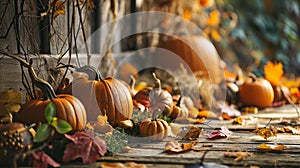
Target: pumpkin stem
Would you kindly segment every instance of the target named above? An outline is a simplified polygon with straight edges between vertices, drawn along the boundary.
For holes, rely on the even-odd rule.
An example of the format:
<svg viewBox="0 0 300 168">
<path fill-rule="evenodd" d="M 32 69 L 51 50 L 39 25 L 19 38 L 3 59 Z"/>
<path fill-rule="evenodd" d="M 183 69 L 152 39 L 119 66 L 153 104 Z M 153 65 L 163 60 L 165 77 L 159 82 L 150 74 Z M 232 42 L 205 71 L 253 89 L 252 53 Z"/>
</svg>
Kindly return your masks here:
<svg viewBox="0 0 300 168">
<path fill-rule="evenodd" d="M 102 79 L 101 73 L 100 73 L 98 69 L 92 66 L 86 65 L 82 67 L 81 67 L 75 70 L 78 72 L 82 72 L 87 73 L 89 77 L 88 79 L 90 80 L 94 80 L 98 81 Z"/>
<path fill-rule="evenodd" d="M 157 78 L 155 73 L 152 73 L 153 76 L 156 81 L 155 80 L 154 88 L 162 89 L 161 88 L 161 83 L 160 79 Z"/>
<path fill-rule="evenodd" d="M 249 75 L 248 75 L 252 80 L 254 83 L 257 79 L 257 76 L 253 73 L 249 73 Z"/>
<path fill-rule="evenodd" d="M 152 115 L 152 120 L 156 121 L 159 116 L 160 116 L 162 112 L 159 108 L 158 110 L 155 110 Z"/>
<path fill-rule="evenodd" d="M 28 71 L 32 81 L 37 87 L 41 89 L 44 95 L 44 99 L 46 100 L 47 99 L 52 99 L 57 97 L 52 87 L 49 83 L 42 79 L 37 76 L 33 67 L 32 68 L 32 63 L 33 63 L 32 59 L 31 59 L 29 64 Z"/>
<path fill-rule="evenodd" d="M 129 85 L 131 89 L 135 89 L 134 88 L 136 81 L 133 75 L 130 75 L 131 80 L 130 81 Z"/>
</svg>

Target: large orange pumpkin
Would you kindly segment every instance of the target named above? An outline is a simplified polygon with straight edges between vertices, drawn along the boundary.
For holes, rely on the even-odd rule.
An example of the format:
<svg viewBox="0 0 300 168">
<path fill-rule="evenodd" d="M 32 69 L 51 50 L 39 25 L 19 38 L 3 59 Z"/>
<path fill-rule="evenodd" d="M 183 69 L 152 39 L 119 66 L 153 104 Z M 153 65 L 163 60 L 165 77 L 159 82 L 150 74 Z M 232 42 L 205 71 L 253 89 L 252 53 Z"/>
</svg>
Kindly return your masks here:
<svg viewBox="0 0 300 168">
<path fill-rule="evenodd" d="M 123 83 L 116 79 L 111 77 L 104 79 L 102 79 L 100 74 L 98 70 L 89 66 L 84 66 L 76 71 L 83 72 L 88 72 L 89 76 L 89 79 L 85 78 L 75 78 L 70 85 L 65 88 L 64 93 L 71 94 L 76 97 L 82 102 L 86 109 L 87 113 L 87 117 L 88 121 L 96 121 L 99 115 L 105 115 L 108 117 L 108 121 L 113 127 L 121 121 L 126 120 L 131 118 L 133 111 L 133 105 L 131 95 L 127 87 Z"/>
<path fill-rule="evenodd" d="M 267 80 L 262 78 L 258 78 L 253 75 L 243 81 L 245 82 L 239 87 L 239 97 L 241 102 L 245 105 L 251 106 L 255 106 L 261 108 L 265 108 L 269 106 L 270 106 L 273 101 L 274 97 L 274 93 L 273 89 L 271 85 Z"/>
<path fill-rule="evenodd" d="M 202 72 L 197 76 L 201 77 L 210 78 L 212 82 L 217 83 L 221 81 L 222 73 L 222 69 L 220 66 L 220 59 L 216 49 L 212 43 L 203 36 L 183 36 L 176 38 L 169 38 L 165 41 L 161 41 L 157 48 L 167 49 L 171 52 L 163 52 L 163 56 L 158 49 L 157 52 L 153 57 L 153 62 L 157 63 L 160 66 L 166 69 L 170 69 L 175 70 L 179 68 L 178 64 L 181 59 L 188 65 L 192 72 Z M 176 54 L 177 56 L 173 55 Z"/>
<path fill-rule="evenodd" d="M 34 84 L 42 90 L 44 95 L 44 99 L 33 100 L 28 102 L 22 106 L 21 110 L 15 115 L 14 120 L 25 124 L 29 125 L 33 123 L 38 123 L 40 122 L 45 123 L 47 122 L 44 115 L 44 111 L 47 105 L 52 101 L 56 107 L 56 114 L 57 118 L 67 121 L 72 127 L 72 132 L 78 131 L 82 131 L 86 124 L 86 112 L 84 107 L 82 103 L 78 99 L 73 96 L 65 94 L 56 95 L 51 85 L 47 82 L 37 77 L 37 76 L 32 66 L 29 66 L 29 72 L 30 76 Z"/>
</svg>

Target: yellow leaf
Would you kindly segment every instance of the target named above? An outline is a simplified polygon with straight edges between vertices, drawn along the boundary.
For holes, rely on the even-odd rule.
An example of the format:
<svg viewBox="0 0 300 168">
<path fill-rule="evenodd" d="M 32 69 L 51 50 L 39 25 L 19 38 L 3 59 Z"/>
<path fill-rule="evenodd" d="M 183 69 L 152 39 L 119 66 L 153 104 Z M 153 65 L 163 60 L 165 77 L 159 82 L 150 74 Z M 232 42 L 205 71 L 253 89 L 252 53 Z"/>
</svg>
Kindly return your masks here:
<svg viewBox="0 0 300 168">
<path fill-rule="evenodd" d="M 275 145 L 277 144 L 273 145 L 270 145 L 263 143 L 259 145 L 258 148 L 259 149 L 272 150 L 277 151 L 284 150 L 282 149 L 287 148 L 283 145 Z"/>
<path fill-rule="evenodd" d="M 215 29 L 214 28 L 211 32 L 211 35 L 212 39 L 218 42 L 221 41 L 221 36 L 217 30 Z"/>
<path fill-rule="evenodd" d="M 12 103 L 21 104 L 22 102 L 22 94 L 20 92 L 11 90 L 7 90 L 0 93 L 0 101 L 6 103 Z"/>
<path fill-rule="evenodd" d="M 277 132 L 275 132 L 275 130 L 268 128 L 262 128 L 257 130 L 257 134 L 267 140 L 269 138 L 275 136 L 277 136 Z"/>
<path fill-rule="evenodd" d="M 55 12 L 54 13 L 53 17 L 55 18 L 60 15 L 64 15 L 65 14 L 65 10 L 64 1 L 59 1 L 59 0 L 55 2 L 55 4 L 53 7 L 54 0 L 52 0 L 49 5 L 50 9 L 51 12 Z"/>
<path fill-rule="evenodd" d="M 277 85 L 279 82 L 284 72 L 283 70 L 283 66 L 281 62 L 277 63 L 274 63 L 269 61 L 264 67 L 265 77 L 265 79 L 269 81 L 272 85 Z"/>
<path fill-rule="evenodd" d="M 108 120 L 107 122 L 108 118 L 106 115 L 104 116 L 99 115 L 97 118 L 97 123 L 100 125 L 107 125 L 108 124 Z"/>
</svg>

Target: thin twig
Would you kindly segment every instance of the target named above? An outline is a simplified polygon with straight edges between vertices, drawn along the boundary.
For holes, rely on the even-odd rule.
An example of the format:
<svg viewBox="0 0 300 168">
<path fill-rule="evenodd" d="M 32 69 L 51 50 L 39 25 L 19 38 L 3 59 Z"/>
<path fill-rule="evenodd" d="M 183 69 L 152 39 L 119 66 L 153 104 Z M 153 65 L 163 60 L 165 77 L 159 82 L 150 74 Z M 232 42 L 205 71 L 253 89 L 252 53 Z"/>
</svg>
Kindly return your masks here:
<svg viewBox="0 0 300 168">
<path fill-rule="evenodd" d="M 90 65 L 90 57 L 91 57 L 89 53 L 89 50 L 87 45 L 85 32 L 84 25 L 82 18 L 81 10 L 79 4 L 79 0 L 75 0 L 77 1 L 77 7 L 79 16 L 79 20 L 81 25 L 82 34 L 84 39 L 84 42 L 87 54 L 87 64 Z M 78 64 L 79 66 L 80 68 L 80 64 Z"/>
</svg>

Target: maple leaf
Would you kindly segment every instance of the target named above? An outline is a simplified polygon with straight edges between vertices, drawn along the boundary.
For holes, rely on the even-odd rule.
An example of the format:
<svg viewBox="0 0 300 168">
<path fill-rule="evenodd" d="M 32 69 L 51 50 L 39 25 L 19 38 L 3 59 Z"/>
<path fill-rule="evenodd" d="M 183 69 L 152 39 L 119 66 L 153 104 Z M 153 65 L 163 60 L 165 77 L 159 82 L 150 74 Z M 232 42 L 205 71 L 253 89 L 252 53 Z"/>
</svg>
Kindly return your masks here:
<svg viewBox="0 0 300 168">
<path fill-rule="evenodd" d="M 69 143 L 66 147 L 66 149 L 64 152 L 63 161 L 66 162 L 79 158 L 81 158 L 84 164 L 91 163 L 95 162 L 98 158 L 98 157 L 102 156 L 106 153 L 107 149 L 106 145 L 104 140 L 97 136 L 95 136 L 93 132 L 89 131 L 83 131 L 81 132 L 77 132 L 73 135 L 64 134 L 66 135 L 64 136 L 73 142 Z"/>
<path fill-rule="evenodd" d="M 232 134 L 234 133 L 230 131 L 227 127 L 223 126 L 222 125 L 221 129 L 219 129 L 212 131 L 211 132 L 207 134 L 207 139 L 214 139 L 225 138 L 231 135 Z"/>
<path fill-rule="evenodd" d="M 49 164 L 50 165 L 53 167 L 60 167 L 60 164 L 56 162 L 49 156 L 43 151 L 39 151 L 41 152 L 34 152 L 32 153 L 33 159 L 33 166 L 37 168 L 47 168 Z"/>
<path fill-rule="evenodd" d="M 269 61 L 264 67 L 265 77 L 265 79 L 269 81 L 272 85 L 277 85 L 279 82 L 284 72 L 283 70 L 283 66 L 281 62 L 277 63 L 274 63 Z"/>
<path fill-rule="evenodd" d="M 198 127 L 194 126 L 190 126 L 192 127 L 187 127 L 187 128 L 180 131 L 178 135 L 180 137 L 182 137 L 182 139 L 187 140 L 193 140 L 197 139 L 202 132 L 202 129 Z"/>
<path fill-rule="evenodd" d="M 185 152 L 189 150 L 194 146 L 199 143 L 197 142 L 183 143 L 179 143 L 179 142 L 174 140 L 174 141 L 167 142 L 165 146 L 165 151 L 169 153 L 178 153 Z"/>
</svg>

